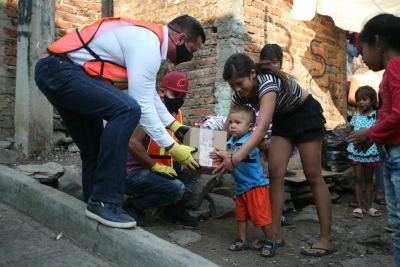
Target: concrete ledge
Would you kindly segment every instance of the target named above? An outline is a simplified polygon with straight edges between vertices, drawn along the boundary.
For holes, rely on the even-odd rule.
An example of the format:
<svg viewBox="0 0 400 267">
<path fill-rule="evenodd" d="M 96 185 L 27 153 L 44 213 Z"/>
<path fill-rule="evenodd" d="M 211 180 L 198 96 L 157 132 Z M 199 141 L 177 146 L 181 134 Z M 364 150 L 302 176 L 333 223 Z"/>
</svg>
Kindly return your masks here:
<svg viewBox="0 0 400 267">
<path fill-rule="evenodd" d="M 86 204 L 73 197 L 55 189 L 41 184 L 33 179 L 5 166 L 0 166 L 0 199 L 49 227 L 61 232 L 67 237 L 121 266 L 218 266 L 206 259 L 174 244 L 168 242 L 140 228 L 125 230 L 106 227 L 86 217 L 84 213 Z"/>
</svg>

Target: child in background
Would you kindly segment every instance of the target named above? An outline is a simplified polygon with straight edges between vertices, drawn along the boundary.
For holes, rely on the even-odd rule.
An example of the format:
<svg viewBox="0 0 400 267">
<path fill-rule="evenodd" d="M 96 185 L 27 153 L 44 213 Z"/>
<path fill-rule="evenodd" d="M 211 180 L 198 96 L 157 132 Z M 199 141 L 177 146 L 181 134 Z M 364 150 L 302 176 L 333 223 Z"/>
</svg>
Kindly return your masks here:
<svg viewBox="0 0 400 267">
<path fill-rule="evenodd" d="M 400 267 L 400 155 L 400 114 L 399 110 L 400 96 L 400 39 L 397 33 L 400 33 L 400 17 L 389 14 L 380 14 L 370 19 L 364 26 L 359 35 L 358 43 L 362 50 L 363 54 L 363 60 L 369 68 L 374 71 L 385 69 L 381 83 L 379 87 L 379 94 L 380 98 L 377 124 L 369 128 L 351 132 L 348 139 L 354 144 L 356 149 L 360 151 L 368 149 L 371 144 L 375 142 L 381 145 L 381 161 L 384 171 L 384 181 L 389 223 L 393 231 L 392 240 L 394 252 L 394 259 L 395 267 Z"/>
<path fill-rule="evenodd" d="M 261 227 L 265 237 L 263 244 L 261 256 L 266 257 L 273 257 L 277 244 L 267 239 L 267 233 L 270 229 L 270 225 L 272 221 L 271 207 L 268 186 L 269 182 L 264 175 L 258 148 L 254 148 L 247 158 L 237 164 L 232 172 L 232 174 L 237 184 L 236 191 L 236 216 L 238 232 L 238 238 L 233 241 L 228 249 L 231 251 L 237 251 L 250 248 L 251 244 L 247 241 L 247 229 L 248 225 L 247 220 L 251 219 L 254 226 Z M 252 108 L 244 105 L 236 108 L 231 111 L 228 117 L 229 125 L 229 130 L 231 137 L 227 143 L 227 151 L 234 152 L 238 150 L 248 139 L 255 123 L 255 114 Z M 213 160 L 221 160 L 215 151 L 209 154 Z"/>
<path fill-rule="evenodd" d="M 349 91 L 348 94 L 348 100 L 350 114 L 354 113 L 352 108 L 350 106 L 357 107 L 355 92 L 362 86 L 366 85 L 370 86 L 378 93 L 384 70 L 381 70 L 376 72 L 371 70 L 367 67 L 363 67 L 358 69 L 351 78 Z M 375 167 L 375 176 L 376 180 L 375 189 L 376 193 L 374 202 L 380 205 L 386 205 L 384 189 L 384 185 L 383 172 L 382 165 Z M 357 202 L 355 199 L 350 201 L 349 206 L 357 209 Z M 363 190 L 366 188 L 363 184 Z"/>
<path fill-rule="evenodd" d="M 379 153 L 375 143 L 365 152 L 360 152 L 355 149 L 354 144 L 350 143 L 347 149 L 349 153 L 348 157 L 351 161 L 354 170 L 355 178 L 354 190 L 356 198 L 357 206 L 353 211 L 353 215 L 357 218 L 362 218 L 364 213 L 366 213 L 373 217 L 381 216 L 380 212 L 374 208 L 371 207 L 373 194 L 373 174 L 375 167 L 379 165 Z M 376 92 L 371 86 L 362 86 L 355 93 L 356 102 L 359 110 L 351 119 L 350 124 L 351 131 L 363 128 L 368 128 L 376 124 L 377 95 Z M 365 184 L 366 200 L 366 209 L 361 211 L 362 203 L 362 188 L 363 180 Z"/>
</svg>

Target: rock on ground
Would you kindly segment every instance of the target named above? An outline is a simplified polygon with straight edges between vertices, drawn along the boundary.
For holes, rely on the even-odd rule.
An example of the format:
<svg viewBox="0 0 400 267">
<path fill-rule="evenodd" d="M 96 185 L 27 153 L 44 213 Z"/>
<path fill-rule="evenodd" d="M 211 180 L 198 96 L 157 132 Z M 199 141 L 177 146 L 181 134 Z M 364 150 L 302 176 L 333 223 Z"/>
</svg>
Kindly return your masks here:
<svg viewBox="0 0 400 267">
<path fill-rule="evenodd" d="M 233 199 L 229 197 L 225 197 L 225 196 L 212 193 L 207 193 L 206 198 L 210 203 L 210 212 L 211 218 L 218 218 L 235 211 L 236 204 L 234 200 Z"/>
<path fill-rule="evenodd" d="M 193 231 L 187 230 L 178 230 L 168 234 L 168 235 L 171 239 L 170 241 L 174 243 L 176 243 L 180 245 L 186 245 L 191 243 L 196 242 L 201 240 L 201 236 L 200 234 Z"/>
<path fill-rule="evenodd" d="M 60 177 L 64 174 L 64 167 L 61 165 L 57 163 L 51 162 L 49 162 L 44 164 L 38 165 L 36 164 L 20 165 L 13 167 L 22 174 L 29 176 L 43 183 L 50 183 L 54 181 Z"/>
<path fill-rule="evenodd" d="M 197 181 L 197 182 L 193 188 L 193 190 L 189 199 L 186 204 L 186 207 L 190 209 L 197 209 L 200 205 L 202 201 L 204 196 L 209 192 L 211 191 L 211 189 L 220 184 L 221 184 L 221 180 L 217 180 L 215 175 L 202 175 Z"/>
</svg>

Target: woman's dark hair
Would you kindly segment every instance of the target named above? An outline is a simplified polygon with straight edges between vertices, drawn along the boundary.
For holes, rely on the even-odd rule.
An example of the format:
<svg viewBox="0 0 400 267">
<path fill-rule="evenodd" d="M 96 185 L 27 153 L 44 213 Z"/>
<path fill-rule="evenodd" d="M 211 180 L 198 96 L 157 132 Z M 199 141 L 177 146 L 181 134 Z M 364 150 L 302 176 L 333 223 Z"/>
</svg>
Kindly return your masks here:
<svg viewBox="0 0 400 267">
<path fill-rule="evenodd" d="M 171 29 L 180 33 L 184 32 L 187 36 L 187 41 L 190 42 L 195 42 L 200 35 L 202 39 L 202 43 L 205 43 L 206 39 L 206 36 L 204 31 L 200 23 L 194 18 L 188 15 L 182 15 L 178 17 L 177 17 L 168 23 L 168 27 L 172 28 Z"/>
<path fill-rule="evenodd" d="M 271 60 L 275 58 L 277 58 L 279 61 L 281 66 L 282 66 L 283 60 L 283 53 L 282 49 L 279 45 L 275 44 L 266 44 L 262 49 L 259 57 L 261 61 L 264 60 Z"/>
<path fill-rule="evenodd" d="M 392 49 L 400 52 L 400 17 L 395 16 L 391 14 L 380 14 L 370 19 L 364 26 L 362 30 L 358 36 L 358 44 L 361 45 L 366 44 L 369 46 L 375 46 L 376 40 L 375 36 L 378 36 L 382 46 L 378 48 L 384 51 L 388 49 Z"/>
<path fill-rule="evenodd" d="M 377 94 L 375 90 L 370 86 L 362 86 L 356 91 L 355 96 L 356 100 L 357 98 L 357 96 L 362 95 L 360 96 L 365 96 L 370 98 L 372 103 L 372 108 L 375 110 L 377 110 Z"/>
<path fill-rule="evenodd" d="M 282 72 L 276 69 L 269 64 L 263 63 L 255 64 L 252 59 L 248 56 L 242 53 L 237 53 L 230 56 L 225 63 L 223 74 L 223 79 L 226 81 L 234 77 L 239 78 L 248 77 L 251 75 L 251 71 L 254 69 L 258 75 L 267 74 L 273 75 L 280 79 L 282 88 L 287 94 L 291 93 L 290 87 L 290 83 L 288 77 Z"/>
</svg>

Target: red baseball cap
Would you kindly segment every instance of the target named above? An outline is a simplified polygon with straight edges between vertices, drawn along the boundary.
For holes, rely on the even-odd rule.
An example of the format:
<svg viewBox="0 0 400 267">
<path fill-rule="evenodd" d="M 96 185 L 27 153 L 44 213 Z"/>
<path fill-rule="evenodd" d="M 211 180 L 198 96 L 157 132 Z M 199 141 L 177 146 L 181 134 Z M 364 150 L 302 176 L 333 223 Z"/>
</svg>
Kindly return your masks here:
<svg viewBox="0 0 400 267">
<path fill-rule="evenodd" d="M 165 75 L 161 83 L 161 86 L 174 91 L 183 93 L 188 94 L 192 94 L 192 93 L 188 91 L 189 82 L 185 75 L 179 72 L 172 72 L 166 75 Z"/>
</svg>

